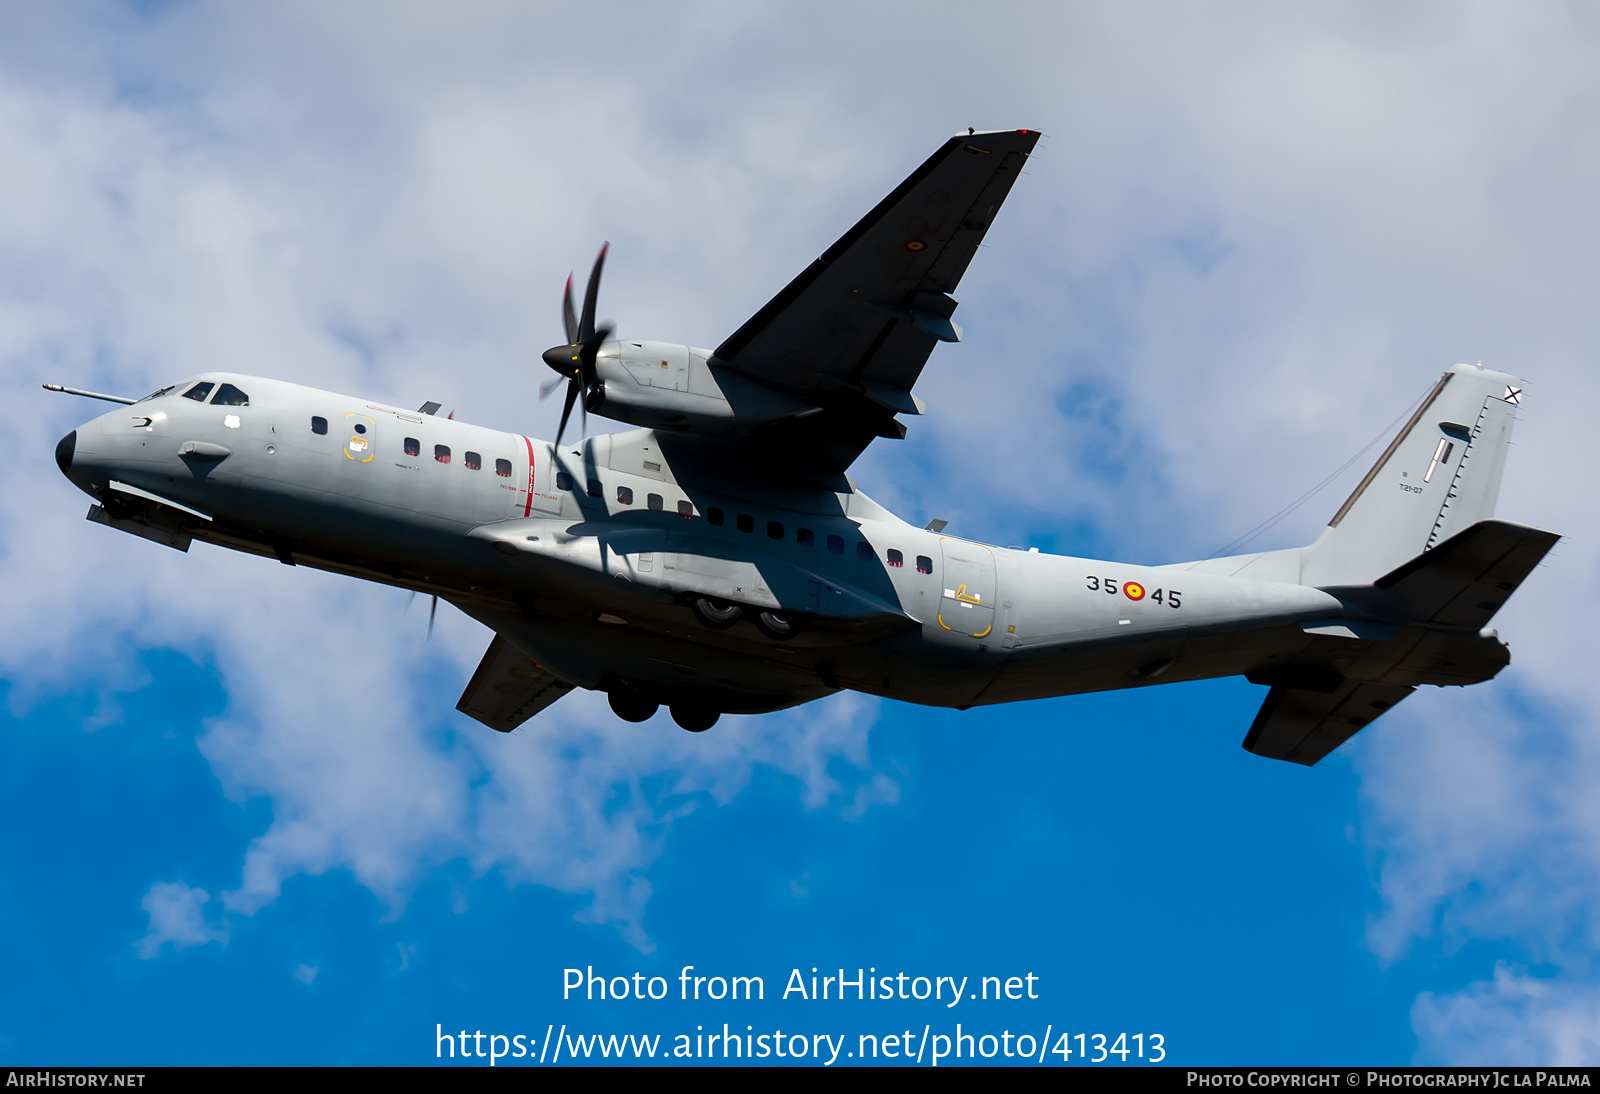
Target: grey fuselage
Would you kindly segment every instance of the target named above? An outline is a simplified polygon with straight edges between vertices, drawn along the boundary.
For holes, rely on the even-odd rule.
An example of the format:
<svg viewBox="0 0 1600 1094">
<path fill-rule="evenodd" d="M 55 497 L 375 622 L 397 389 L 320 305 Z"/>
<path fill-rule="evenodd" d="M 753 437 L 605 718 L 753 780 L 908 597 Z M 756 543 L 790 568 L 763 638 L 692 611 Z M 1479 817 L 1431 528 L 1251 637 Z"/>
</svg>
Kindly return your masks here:
<svg viewBox="0 0 1600 1094">
<path fill-rule="evenodd" d="M 443 596 L 573 685 L 606 690 L 624 686 L 666 703 L 685 697 L 730 713 L 784 708 L 845 688 L 923 704 L 957 707 L 1253 672 L 1292 660 L 1350 608 L 1332 593 L 1290 581 L 1252 580 L 1178 566 L 1146 567 L 991 546 L 911 527 L 857 491 L 840 492 L 727 466 L 706 443 L 642 428 L 564 446 L 261 377 L 215 373 L 97 417 L 63 441 L 67 477 L 107 507 L 112 525 L 153 527 L 181 547 L 191 538 Z M 705 627 L 688 605 L 697 595 L 745 605 L 745 619 L 724 631 Z M 763 609 L 796 614 L 806 624 L 787 642 L 769 637 L 750 620 Z M 197 382 L 234 385 L 248 405 L 214 405 L 183 396 Z"/>
</svg>

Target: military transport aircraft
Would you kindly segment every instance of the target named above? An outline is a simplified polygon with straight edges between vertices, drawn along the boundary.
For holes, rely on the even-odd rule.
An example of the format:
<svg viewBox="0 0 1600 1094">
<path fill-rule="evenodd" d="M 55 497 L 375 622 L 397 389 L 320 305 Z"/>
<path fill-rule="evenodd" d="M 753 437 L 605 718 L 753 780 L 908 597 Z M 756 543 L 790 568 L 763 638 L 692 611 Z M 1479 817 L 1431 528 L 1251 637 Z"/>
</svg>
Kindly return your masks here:
<svg viewBox="0 0 1600 1094">
<path fill-rule="evenodd" d="M 575 688 L 605 690 L 618 717 L 643 722 L 665 704 L 680 727 L 702 732 L 726 712 L 773 712 L 845 689 L 953 708 L 1238 674 L 1271 688 L 1242 744 L 1259 755 L 1311 765 L 1422 684 L 1465 685 L 1489 679 L 1510 662 L 1506 646 L 1486 624 L 1559 537 L 1491 518 L 1523 381 L 1471 365 L 1448 370 L 1311 546 L 1153 567 L 1003 548 L 909 525 L 873 502 L 845 472 L 874 437 L 900 438 L 925 405 L 911 390 L 937 343 L 961 341 L 951 296 L 1038 138 L 1036 131 L 967 132 L 948 142 L 715 350 L 618 338 L 594 320 L 603 249 L 578 312 L 567 284 L 564 343 L 543 356 L 568 385 L 556 443 L 440 418 L 430 402 L 417 411 L 255 376 L 217 372 L 189 378 L 121 406 L 63 437 L 55 453 L 62 472 L 95 500 L 89 520 L 185 551 L 193 539 L 440 596 L 496 632 L 457 707 L 495 730 L 510 731 Z M 638 429 L 562 442 L 575 404 Z"/>
</svg>

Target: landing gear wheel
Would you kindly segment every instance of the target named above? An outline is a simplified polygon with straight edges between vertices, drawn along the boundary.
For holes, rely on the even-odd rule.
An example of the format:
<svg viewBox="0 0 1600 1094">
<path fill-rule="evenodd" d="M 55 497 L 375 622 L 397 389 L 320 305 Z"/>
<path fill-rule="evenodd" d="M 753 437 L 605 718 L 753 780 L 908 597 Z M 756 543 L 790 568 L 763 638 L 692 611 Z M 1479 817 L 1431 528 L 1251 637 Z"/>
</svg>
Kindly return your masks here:
<svg viewBox="0 0 1600 1094">
<path fill-rule="evenodd" d="M 768 637 L 777 641 L 785 641 L 793 637 L 799 630 L 799 619 L 794 613 L 779 611 L 763 611 L 757 617 L 756 623 L 759 630 Z"/>
<path fill-rule="evenodd" d="M 704 732 L 713 726 L 719 719 L 721 713 L 711 709 L 697 706 L 674 705 L 671 709 L 671 716 L 680 727 L 690 732 Z"/>
<path fill-rule="evenodd" d="M 694 613 L 703 625 L 709 628 L 719 630 L 729 628 L 741 618 L 743 610 L 739 604 L 713 598 L 701 597 L 694 600 L 692 606 Z"/>
<path fill-rule="evenodd" d="M 658 704 L 644 698 L 633 692 L 624 690 L 616 690 L 608 694 L 609 704 L 616 715 L 624 721 L 636 723 L 644 722 L 653 716 L 658 710 Z"/>
</svg>

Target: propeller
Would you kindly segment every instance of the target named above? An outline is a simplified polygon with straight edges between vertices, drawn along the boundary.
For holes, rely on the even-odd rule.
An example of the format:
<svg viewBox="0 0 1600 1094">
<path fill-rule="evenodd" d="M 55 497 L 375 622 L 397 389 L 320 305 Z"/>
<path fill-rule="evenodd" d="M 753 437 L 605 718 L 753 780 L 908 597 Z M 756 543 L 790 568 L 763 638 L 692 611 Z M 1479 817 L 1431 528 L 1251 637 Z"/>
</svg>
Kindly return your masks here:
<svg viewBox="0 0 1600 1094">
<path fill-rule="evenodd" d="M 431 598 L 427 632 L 427 637 L 430 641 L 433 632 L 438 603 L 438 596 L 434 594 Z M 411 603 L 415 598 L 417 594 L 414 589 L 408 598 L 406 607 L 409 609 Z"/>
<path fill-rule="evenodd" d="M 586 413 L 592 404 L 597 410 L 603 397 L 603 385 L 597 377 L 595 361 L 600 346 L 611 336 L 614 328 L 608 324 L 596 328 L 594 318 L 599 283 L 609 246 L 606 242 L 599 252 L 587 284 L 581 315 L 575 314 L 573 303 L 573 276 L 569 275 L 563 298 L 563 317 L 567 343 L 547 350 L 541 355 L 546 364 L 567 381 L 567 390 L 556 441 L 560 444 L 575 402 L 580 405 L 581 431 L 586 433 Z M 552 383 L 541 387 L 540 398 L 545 398 L 556 386 Z"/>
</svg>

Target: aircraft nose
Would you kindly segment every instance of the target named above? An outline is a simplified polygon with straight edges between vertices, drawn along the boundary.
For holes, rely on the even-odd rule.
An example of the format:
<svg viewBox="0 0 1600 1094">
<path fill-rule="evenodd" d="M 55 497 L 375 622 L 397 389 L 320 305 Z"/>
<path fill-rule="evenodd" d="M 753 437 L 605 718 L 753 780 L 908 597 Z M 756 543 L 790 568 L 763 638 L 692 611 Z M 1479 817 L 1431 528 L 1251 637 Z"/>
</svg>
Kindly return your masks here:
<svg viewBox="0 0 1600 1094">
<path fill-rule="evenodd" d="M 66 435 L 58 442 L 55 451 L 55 459 L 63 474 L 70 472 L 76 447 L 77 431 L 73 430 Z"/>
</svg>

